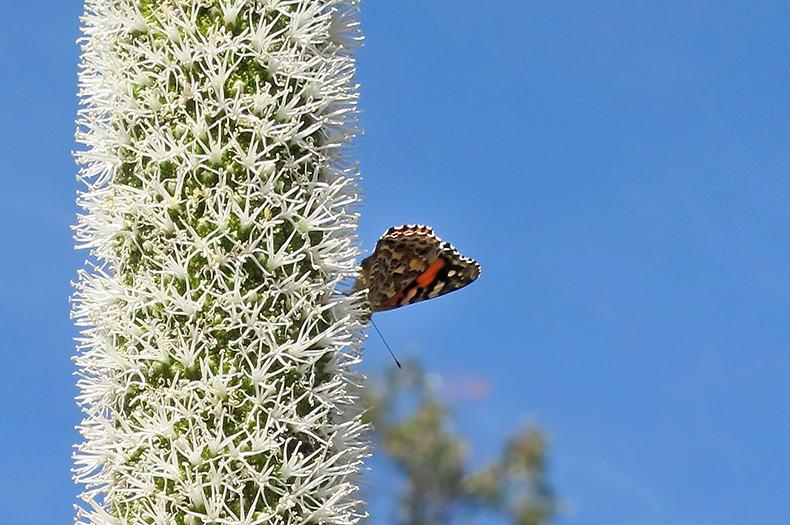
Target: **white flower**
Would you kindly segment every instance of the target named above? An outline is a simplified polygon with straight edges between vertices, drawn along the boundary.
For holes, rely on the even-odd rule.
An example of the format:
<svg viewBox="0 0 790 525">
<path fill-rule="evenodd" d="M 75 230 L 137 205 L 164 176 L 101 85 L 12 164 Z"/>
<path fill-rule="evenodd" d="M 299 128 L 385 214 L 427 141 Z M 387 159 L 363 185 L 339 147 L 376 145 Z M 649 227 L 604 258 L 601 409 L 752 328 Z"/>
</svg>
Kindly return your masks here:
<svg viewBox="0 0 790 525">
<path fill-rule="evenodd" d="M 78 201 L 85 211 L 74 231 L 78 247 L 90 249 L 91 261 L 79 274 L 73 314 L 82 331 L 78 343 L 78 401 L 86 417 L 78 427 L 84 439 L 74 454 L 74 479 L 83 485 L 76 521 L 81 524 L 173 523 L 202 524 L 308 523 L 353 524 L 364 516 L 354 483 L 368 449 L 363 426 L 352 402 L 362 380 L 348 369 L 359 360 L 362 327 L 356 298 L 337 293 L 336 287 L 355 272 L 356 169 L 346 152 L 357 131 L 353 49 L 361 40 L 356 21 L 356 0 L 86 0 L 78 127 L 80 179 L 86 186 Z"/>
</svg>

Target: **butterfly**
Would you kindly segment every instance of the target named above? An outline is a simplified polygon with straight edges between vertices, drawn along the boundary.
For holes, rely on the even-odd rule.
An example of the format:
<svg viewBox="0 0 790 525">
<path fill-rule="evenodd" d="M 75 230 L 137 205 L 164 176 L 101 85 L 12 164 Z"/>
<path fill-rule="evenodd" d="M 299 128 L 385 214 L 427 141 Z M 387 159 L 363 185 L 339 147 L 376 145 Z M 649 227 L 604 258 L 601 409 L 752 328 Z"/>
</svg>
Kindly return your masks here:
<svg viewBox="0 0 790 525">
<path fill-rule="evenodd" d="M 422 225 L 404 225 L 391 228 L 379 239 L 372 254 L 361 262 L 361 270 L 355 288 L 367 288 L 371 313 L 389 310 L 443 295 L 466 286 L 479 277 L 481 268 L 474 260 L 461 255 L 453 246 L 436 236 L 431 227 Z"/>
</svg>

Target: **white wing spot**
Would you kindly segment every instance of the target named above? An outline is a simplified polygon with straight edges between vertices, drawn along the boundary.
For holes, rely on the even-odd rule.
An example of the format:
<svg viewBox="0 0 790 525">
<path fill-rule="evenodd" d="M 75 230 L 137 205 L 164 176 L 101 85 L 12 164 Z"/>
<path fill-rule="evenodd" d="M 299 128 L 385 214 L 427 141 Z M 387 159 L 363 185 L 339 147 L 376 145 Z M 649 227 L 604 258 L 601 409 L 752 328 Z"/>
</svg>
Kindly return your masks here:
<svg viewBox="0 0 790 525">
<path fill-rule="evenodd" d="M 436 283 L 431 291 L 428 295 L 429 298 L 433 298 L 439 295 L 445 283 L 444 281 L 440 281 Z"/>
</svg>

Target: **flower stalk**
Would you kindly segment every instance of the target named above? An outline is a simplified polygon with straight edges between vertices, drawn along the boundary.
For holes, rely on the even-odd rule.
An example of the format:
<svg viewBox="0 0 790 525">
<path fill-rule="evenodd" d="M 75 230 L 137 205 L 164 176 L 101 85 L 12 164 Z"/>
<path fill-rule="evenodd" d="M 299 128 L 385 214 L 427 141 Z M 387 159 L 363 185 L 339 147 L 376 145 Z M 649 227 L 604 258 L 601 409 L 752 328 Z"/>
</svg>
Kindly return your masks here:
<svg viewBox="0 0 790 525">
<path fill-rule="evenodd" d="M 360 297 L 339 295 L 337 287 L 356 272 L 357 168 L 348 152 L 357 128 L 353 49 L 360 43 L 356 0 L 87 0 L 83 26 L 78 132 L 81 191 L 77 201 L 84 211 L 74 229 L 77 247 L 91 250 L 75 288 L 73 316 L 81 331 L 76 358 L 83 442 L 76 446 L 74 480 L 84 486 L 75 521 L 79 524 L 354 524 L 364 515 L 355 481 L 367 451 L 365 427 L 353 402 L 362 379 L 349 369 L 359 360 L 364 312 Z"/>
</svg>

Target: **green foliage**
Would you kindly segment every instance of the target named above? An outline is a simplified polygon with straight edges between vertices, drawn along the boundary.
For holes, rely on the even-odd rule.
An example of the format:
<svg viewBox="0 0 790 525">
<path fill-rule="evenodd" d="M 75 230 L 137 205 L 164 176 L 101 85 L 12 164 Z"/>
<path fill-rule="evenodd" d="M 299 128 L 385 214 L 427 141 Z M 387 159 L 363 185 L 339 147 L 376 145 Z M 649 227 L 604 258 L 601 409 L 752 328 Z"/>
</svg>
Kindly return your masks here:
<svg viewBox="0 0 790 525">
<path fill-rule="evenodd" d="M 391 370 L 378 385 L 374 380 L 362 400 L 368 408 L 367 417 L 374 427 L 374 440 L 390 461 L 404 474 L 407 481 L 397 521 L 403 525 L 438 525 L 456 522 L 459 518 L 471 518 L 483 512 L 498 513 L 515 525 L 538 525 L 548 523 L 556 512 L 556 499 L 546 477 L 546 440 L 540 429 L 532 428 L 520 432 L 506 443 L 499 459 L 476 472 L 469 472 L 465 465 L 468 448 L 463 439 L 448 430 L 449 408 L 434 393 L 424 379 L 425 374 L 417 363 L 404 363 L 403 370 Z M 412 410 L 404 410 L 404 405 L 411 406 Z"/>
</svg>

